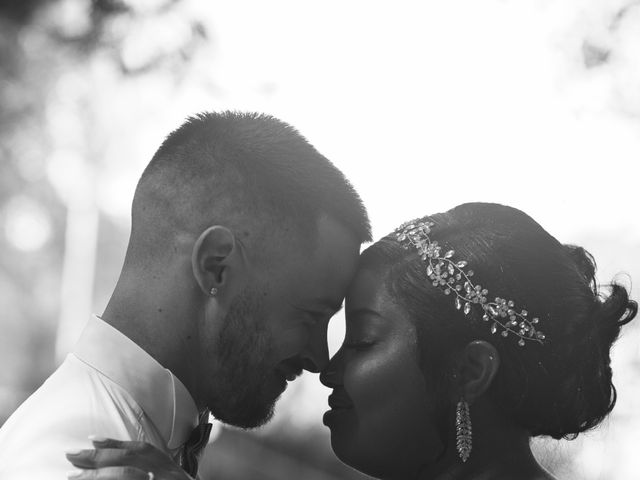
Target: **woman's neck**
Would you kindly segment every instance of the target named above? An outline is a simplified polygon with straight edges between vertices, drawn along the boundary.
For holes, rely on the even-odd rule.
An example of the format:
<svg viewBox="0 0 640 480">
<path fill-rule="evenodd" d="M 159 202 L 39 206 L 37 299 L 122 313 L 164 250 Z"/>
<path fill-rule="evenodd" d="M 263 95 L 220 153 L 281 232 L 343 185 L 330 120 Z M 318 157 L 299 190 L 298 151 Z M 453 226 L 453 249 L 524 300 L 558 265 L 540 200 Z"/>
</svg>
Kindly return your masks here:
<svg viewBox="0 0 640 480">
<path fill-rule="evenodd" d="M 530 446 L 530 436 L 525 430 L 503 423 L 499 419 L 487 412 L 479 412 L 473 419 L 473 445 L 471 453 L 467 461 L 463 463 L 455 449 L 455 438 L 450 438 L 448 444 L 452 446 L 443 455 L 436 465 L 425 467 L 420 473 L 416 480 L 510 480 L 516 478 L 522 480 L 553 480 L 554 478 L 540 466 L 532 454 Z"/>
</svg>

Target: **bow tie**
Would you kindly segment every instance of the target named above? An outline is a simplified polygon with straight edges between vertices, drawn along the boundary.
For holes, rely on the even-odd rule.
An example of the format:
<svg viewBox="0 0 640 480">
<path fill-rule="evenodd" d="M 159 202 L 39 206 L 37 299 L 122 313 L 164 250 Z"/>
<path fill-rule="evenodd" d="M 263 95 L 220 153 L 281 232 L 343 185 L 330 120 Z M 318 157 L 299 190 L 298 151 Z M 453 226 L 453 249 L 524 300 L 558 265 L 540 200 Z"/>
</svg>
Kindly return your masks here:
<svg viewBox="0 0 640 480">
<path fill-rule="evenodd" d="M 183 446 L 180 453 L 179 462 L 182 468 L 190 475 L 195 478 L 197 474 L 199 457 L 208 442 L 212 426 L 212 424 L 207 421 L 210 413 L 206 411 L 200 414 L 198 426 L 192 431 L 189 437 Z"/>
</svg>

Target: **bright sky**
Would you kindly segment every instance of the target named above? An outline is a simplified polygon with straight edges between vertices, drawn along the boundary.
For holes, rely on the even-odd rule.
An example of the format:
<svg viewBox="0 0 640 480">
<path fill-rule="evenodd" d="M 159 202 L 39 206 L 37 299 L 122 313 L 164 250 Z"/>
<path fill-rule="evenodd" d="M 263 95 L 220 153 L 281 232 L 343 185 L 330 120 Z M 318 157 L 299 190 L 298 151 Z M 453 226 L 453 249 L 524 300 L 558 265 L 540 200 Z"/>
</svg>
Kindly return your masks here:
<svg viewBox="0 0 640 480">
<path fill-rule="evenodd" d="M 611 29 L 618 1 L 525 2 L 463 0 L 456 2 L 321 2 L 192 2 L 193 15 L 202 19 L 212 30 L 211 46 L 203 51 L 191 78 L 154 113 L 162 113 L 137 136 L 139 153 L 130 165 L 138 174 L 165 133 L 181 122 L 185 116 L 210 107 L 267 111 L 291 123 L 350 177 L 369 207 L 376 236 L 384 234 L 405 218 L 445 209 L 464 201 L 483 200 L 508 203 L 526 210 L 560 237 L 590 226 L 597 217 L 599 229 L 623 226 L 629 235 L 640 236 L 640 222 L 629 223 L 630 206 L 635 203 L 635 189 L 629 183 L 638 169 L 640 102 L 640 65 L 630 61 L 640 56 L 640 8 L 631 11 Z M 602 49 L 613 49 L 608 63 L 591 69 L 584 68 L 584 43 Z M 128 198 L 115 203 L 111 194 L 108 208 L 128 214 Z M 158 103 L 154 93 L 139 92 L 141 97 Z"/>
</svg>

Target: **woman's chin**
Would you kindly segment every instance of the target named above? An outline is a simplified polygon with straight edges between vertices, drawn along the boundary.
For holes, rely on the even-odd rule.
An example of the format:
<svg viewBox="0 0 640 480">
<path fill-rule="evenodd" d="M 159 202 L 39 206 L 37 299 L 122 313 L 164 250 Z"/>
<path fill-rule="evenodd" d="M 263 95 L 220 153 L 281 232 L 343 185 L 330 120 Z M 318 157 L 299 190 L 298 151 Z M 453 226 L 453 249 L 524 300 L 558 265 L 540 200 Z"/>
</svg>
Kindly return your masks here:
<svg viewBox="0 0 640 480">
<path fill-rule="evenodd" d="M 340 461 L 349 467 L 366 474 L 379 478 L 377 469 L 371 463 L 371 459 L 367 452 L 361 450 L 359 442 L 349 435 L 346 429 L 340 428 L 346 426 L 338 421 L 340 415 L 328 415 L 329 422 L 326 421 L 327 416 L 325 413 L 325 425 L 329 426 L 331 433 L 331 446 L 334 453 Z"/>
<path fill-rule="evenodd" d="M 371 464 L 371 458 L 361 454 L 362 452 L 347 451 L 334 447 L 332 441 L 332 447 L 336 456 L 342 463 L 355 470 L 375 478 L 382 478 L 388 475 L 389 472 L 381 470 L 378 465 Z"/>
</svg>

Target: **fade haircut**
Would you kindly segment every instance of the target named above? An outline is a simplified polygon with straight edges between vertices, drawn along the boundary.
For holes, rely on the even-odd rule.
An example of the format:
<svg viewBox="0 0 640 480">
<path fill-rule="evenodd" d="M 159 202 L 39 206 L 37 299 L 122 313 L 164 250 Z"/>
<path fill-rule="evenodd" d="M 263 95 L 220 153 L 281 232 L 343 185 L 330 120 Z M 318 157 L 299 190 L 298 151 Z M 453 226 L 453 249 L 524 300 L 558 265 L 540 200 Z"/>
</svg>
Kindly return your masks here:
<svg viewBox="0 0 640 480">
<path fill-rule="evenodd" d="M 184 124 L 167 136 L 143 173 L 136 189 L 132 210 L 132 229 L 129 255 L 137 259 L 151 254 L 159 248 L 170 248 L 172 239 L 181 233 L 198 235 L 211 224 L 226 225 L 258 258 L 267 256 L 270 248 L 280 241 L 305 241 L 312 247 L 318 218 L 323 215 L 331 216 L 349 230 L 360 244 L 371 240 L 370 226 L 366 211 L 359 196 L 344 175 L 291 126 L 269 115 L 226 111 L 221 113 L 207 112 L 188 118 Z"/>
</svg>

